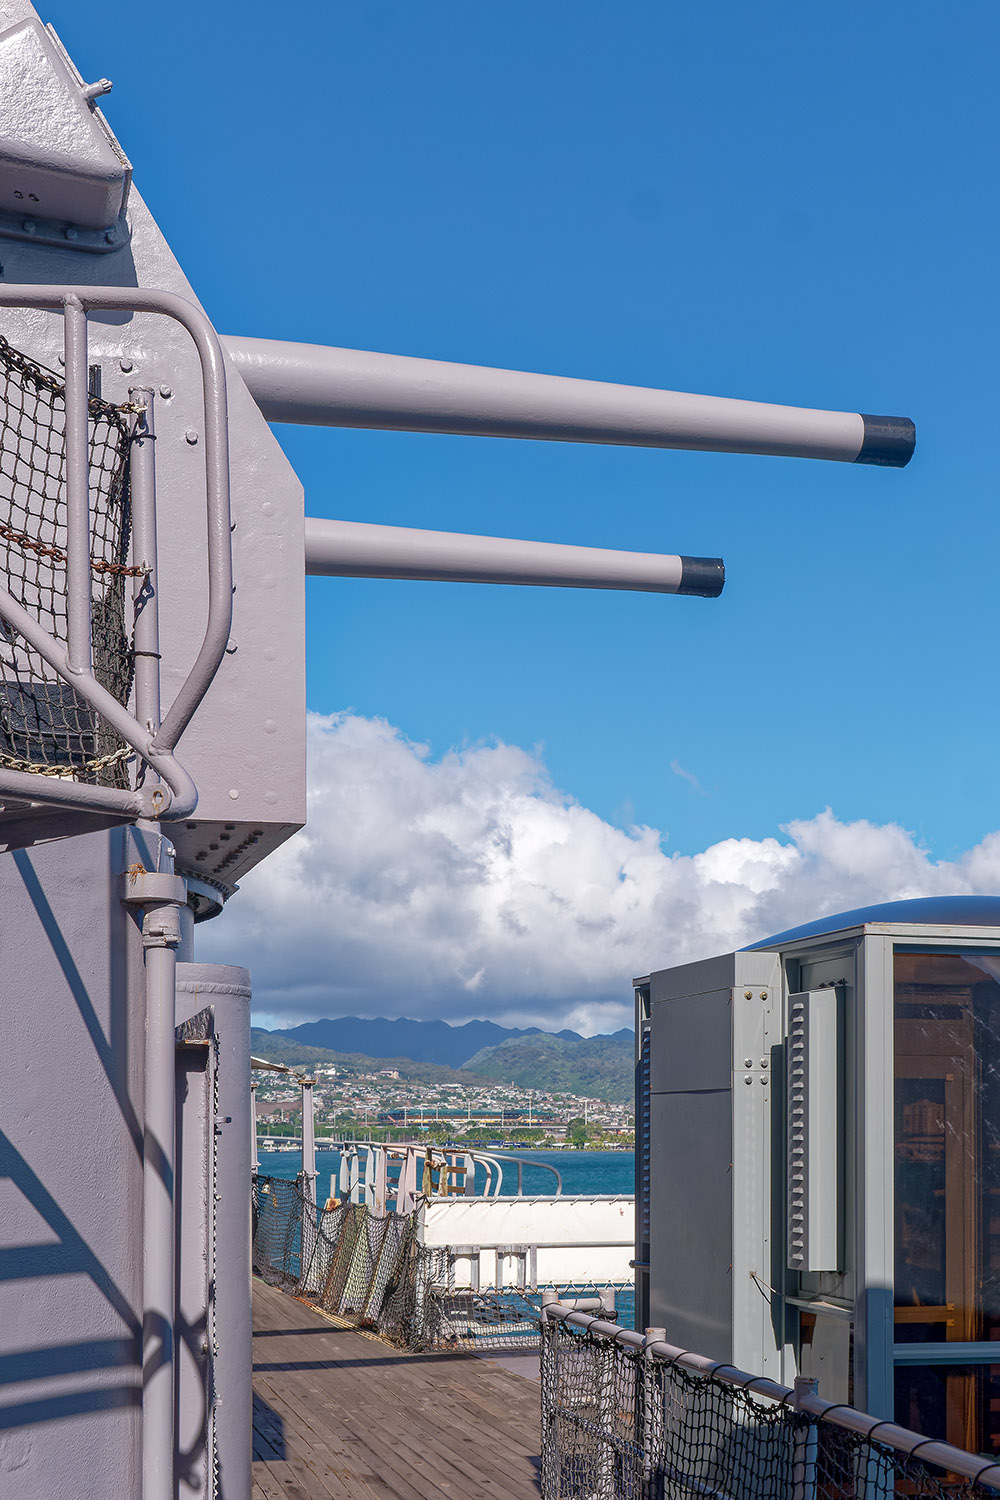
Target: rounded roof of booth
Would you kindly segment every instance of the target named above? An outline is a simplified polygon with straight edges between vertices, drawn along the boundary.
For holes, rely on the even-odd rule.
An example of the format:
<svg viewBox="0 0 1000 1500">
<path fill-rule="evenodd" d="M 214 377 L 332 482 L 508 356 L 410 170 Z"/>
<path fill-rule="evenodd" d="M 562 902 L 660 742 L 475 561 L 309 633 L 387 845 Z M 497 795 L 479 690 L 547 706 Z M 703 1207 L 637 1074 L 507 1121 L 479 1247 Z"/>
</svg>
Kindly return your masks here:
<svg viewBox="0 0 1000 1500">
<path fill-rule="evenodd" d="M 958 895 L 954 896 L 937 896 L 879 903 L 828 916 L 779 933 L 746 946 L 745 951 L 777 947 L 799 940 L 871 924 L 922 924 L 930 926 L 1000 927 L 1000 896 Z"/>
</svg>

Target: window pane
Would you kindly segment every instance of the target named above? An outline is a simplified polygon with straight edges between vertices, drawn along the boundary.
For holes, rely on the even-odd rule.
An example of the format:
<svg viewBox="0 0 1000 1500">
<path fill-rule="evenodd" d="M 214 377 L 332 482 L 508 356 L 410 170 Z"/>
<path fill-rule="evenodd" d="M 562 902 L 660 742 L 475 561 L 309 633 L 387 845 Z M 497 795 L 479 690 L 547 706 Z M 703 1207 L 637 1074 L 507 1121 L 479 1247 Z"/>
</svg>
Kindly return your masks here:
<svg viewBox="0 0 1000 1500">
<path fill-rule="evenodd" d="M 895 1374 L 895 1420 L 902 1425 L 929 1437 L 950 1442 L 964 1449 L 996 1458 L 1000 1451 L 1000 1365 L 946 1366 L 897 1366 Z"/>
<path fill-rule="evenodd" d="M 895 1341 L 932 1343 L 1000 1340 L 1000 982 L 1000 954 L 895 954 Z M 897 1421 L 977 1451 L 997 1453 L 990 1402 L 1000 1403 L 1000 1384 L 991 1373 L 995 1367 L 900 1367 L 897 1372 Z"/>
</svg>

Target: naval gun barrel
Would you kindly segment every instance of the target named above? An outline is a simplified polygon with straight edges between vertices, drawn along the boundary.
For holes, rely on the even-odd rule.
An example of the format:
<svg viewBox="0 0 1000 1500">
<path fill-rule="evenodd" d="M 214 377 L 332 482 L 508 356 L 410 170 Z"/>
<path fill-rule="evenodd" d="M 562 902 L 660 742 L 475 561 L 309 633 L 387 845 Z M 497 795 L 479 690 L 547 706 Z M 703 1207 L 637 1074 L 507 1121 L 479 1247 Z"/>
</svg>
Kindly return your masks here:
<svg viewBox="0 0 1000 1500">
<path fill-rule="evenodd" d="M 222 344 L 264 415 L 271 422 L 517 438 L 797 457 L 902 467 L 909 461 L 915 447 L 915 429 L 910 419 L 802 408 L 292 342 L 226 336 Z"/>
<path fill-rule="evenodd" d="M 624 590 L 717 597 L 722 591 L 726 575 L 722 559 L 645 553 L 305 517 L 305 572 L 310 575 L 411 579 Z"/>
</svg>

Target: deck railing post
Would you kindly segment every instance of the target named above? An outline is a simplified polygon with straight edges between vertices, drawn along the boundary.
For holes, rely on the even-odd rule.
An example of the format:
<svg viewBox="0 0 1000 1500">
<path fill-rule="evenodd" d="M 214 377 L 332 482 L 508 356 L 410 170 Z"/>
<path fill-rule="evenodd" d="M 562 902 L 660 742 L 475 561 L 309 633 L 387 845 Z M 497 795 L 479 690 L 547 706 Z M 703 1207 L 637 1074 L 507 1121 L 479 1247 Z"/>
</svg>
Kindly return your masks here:
<svg viewBox="0 0 1000 1500">
<path fill-rule="evenodd" d="M 817 1488 L 818 1430 L 816 1422 L 808 1420 L 794 1430 L 793 1445 L 791 1500 L 816 1500 Z M 794 1381 L 794 1406 L 799 1406 L 804 1395 L 818 1395 L 818 1378 L 796 1374 Z"/>
<path fill-rule="evenodd" d="M 595 1463 L 595 1496 L 600 1500 L 615 1500 L 617 1459 L 616 1427 L 616 1386 L 617 1364 L 620 1357 L 617 1347 L 608 1340 L 595 1340 L 592 1350 L 597 1362 L 596 1382 L 597 1430 L 594 1440 L 596 1446 Z"/>
<path fill-rule="evenodd" d="M 548 1316 L 548 1308 L 559 1302 L 559 1292 L 553 1289 L 545 1289 L 541 1295 L 540 1340 L 540 1375 L 542 1428 L 541 1437 L 541 1469 L 540 1476 L 541 1500 L 559 1500 L 560 1488 L 561 1458 L 559 1450 L 559 1394 L 558 1343 L 561 1332 L 560 1323 Z"/>
<path fill-rule="evenodd" d="M 638 1395 L 638 1430 L 640 1434 L 642 1472 L 642 1487 L 641 1500 L 658 1500 L 660 1486 L 664 1412 L 661 1386 L 657 1374 L 657 1366 L 651 1351 L 654 1344 L 666 1342 L 666 1328 L 661 1326 L 646 1327 Z"/>
<path fill-rule="evenodd" d="M 252 1080 L 250 1087 L 250 1103 L 251 1167 L 252 1177 L 256 1177 L 259 1173 L 260 1164 L 258 1150 L 257 1135 L 256 1096 L 257 1081 Z"/>
</svg>

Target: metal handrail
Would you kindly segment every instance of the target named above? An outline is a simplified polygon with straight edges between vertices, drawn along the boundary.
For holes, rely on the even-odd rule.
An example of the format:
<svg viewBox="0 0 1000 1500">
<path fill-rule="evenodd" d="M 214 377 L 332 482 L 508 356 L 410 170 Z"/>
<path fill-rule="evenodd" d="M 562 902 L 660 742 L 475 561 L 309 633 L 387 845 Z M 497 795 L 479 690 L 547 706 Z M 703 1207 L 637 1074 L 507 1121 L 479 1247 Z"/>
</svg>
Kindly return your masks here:
<svg viewBox="0 0 1000 1500">
<path fill-rule="evenodd" d="M 812 1416 L 899 1452 L 994 1488 L 1000 1488 L 1000 1465 L 938 1440 L 925 1437 L 888 1420 L 879 1419 L 842 1403 L 827 1401 L 805 1387 L 791 1389 L 762 1376 L 756 1376 L 724 1362 L 715 1361 L 673 1345 L 660 1337 L 641 1334 L 573 1309 L 573 1305 L 554 1300 L 546 1301 L 543 1293 L 542 1324 L 552 1320 L 576 1326 L 601 1339 L 641 1352 L 654 1360 L 676 1365 L 694 1374 L 712 1378 Z"/>
<path fill-rule="evenodd" d="M 489 1153 L 455 1148 L 454 1154 L 463 1155 L 473 1163 L 473 1172 L 478 1164 L 486 1169 L 486 1180 L 482 1197 L 493 1201 L 502 1195 L 504 1163 L 517 1165 L 517 1197 L 522 1197 L 523 1171 L 525 1166 L 543 1169 L 552 1173 L 556 1179 L 555 1198 L 563 1195 L 562 1175 L 554 1165 L 529 1158 L 511 1157 L 501 1158 Z M 440 1165 L 447 1162 L 447 1149 L 413 1142 L 382 1142 L 356 1141 L 348 1143 L 332 1143 L 339 1145 L 343 1156 L 348 1157 L 353 1161 L 361 1151 L 372 1153 L 383 1151 L 390 1157 L 406 1158 L 411 1155 L 425 1158 L 428 1153 L 436 1154 L 443 1159 Z M 358 1185 L 364 1189 L 365 1183 L 359 1178 Z M 323 1138 L 317 1138 L 318 1145 Z"/>
<path fill-rule="evenodd" d="M 228 417 L 225 368 L 221 346 L 209 320 L 196 306 L 173 293 L 137 288 L 0 284 L 0 306 L 62 310 L 65 325 L 67 489 L 67 648 L 63 647 L 1 587 L 0 616 L 19 632 L 53 669 L 141 756 L 165 785 L 122 790 L 46 778 L 28 772 L 0 771 L 0 795 L 138 817 L 178 819 L 190 816 L 198 802 L 196 784 L 172 753 L 215 676 L 228 644 L 232 617 L 232 571 Z M 166 316 L 184 327 L 194 343 L 201 368 L 204 404 L 209 596 L 206 629 L 194 663 L 158 727 L 149 730 L 94 678 L 90 654 L 89 488 L 86 419 L 88 368 L 86 312 L 90 310 L 145 312 Z"/>
</svg>

